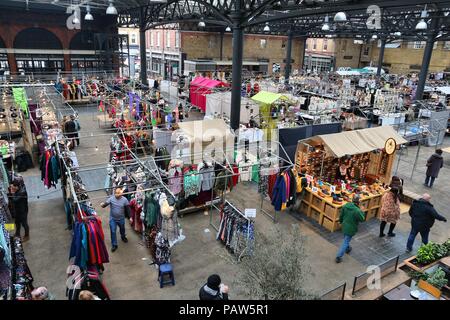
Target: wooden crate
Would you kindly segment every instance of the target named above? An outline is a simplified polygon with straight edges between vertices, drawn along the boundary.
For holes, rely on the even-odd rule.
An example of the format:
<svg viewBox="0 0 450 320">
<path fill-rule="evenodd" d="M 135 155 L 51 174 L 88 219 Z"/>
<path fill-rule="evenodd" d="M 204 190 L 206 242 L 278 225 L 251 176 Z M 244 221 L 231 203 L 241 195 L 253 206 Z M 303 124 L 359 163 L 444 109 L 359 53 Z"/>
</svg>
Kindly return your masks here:
<svg viewBox="0 0 450 320">
<path fill-rule="evenodd" d="M 316 221 L 320 224 L 321 224 L 322 214 L 321 212 L 313 208 L 311 208 L 310 213 L 310 217 Z"/>
<path fill-rule="evenodd" d="M 372 209 L 371 209 L 367 212 L 366 217 L 366 221 L 370 220 L 371 219 L 376 218 L 378 215 L 379 210 L 378 208 L 374 208 Z"/>
<path fill-rule="evenodd" d="M 416 265 L 413 263 L 416 259 L 416 256 L 413 256 L 409 258 L 404 260 L 404 264 L 410 268 L 416 271 L 421 272 L 423 273 L 425 270 L 435 265 L 440 261 L 438 260 L 433 262 L 427 265 L 421 266 L 421 267 Z"/>
<path fill-rule="evenodd" d="M 381 196 L 377 196 L 377 197 L 371 199 L 370 202 L 370 207 L 372 207 L 379 206 L 381 202 Z"/>
<path fill-rule="evenodd" d="M 320 210 L 323 210 L 323 199 L 318 196 L 313 194 L 312 197 L 311 203 L 310 204 Z"/>
<path fill-rule="evenodd" d="M 303 201 L 302 201 L 299 208 L 299 212 L 303 214 L 308 215 L 308 213 L 309 205 Z"/>
<path fill-rule="evenodd" d="M 338 219 L 340 214 L 340 209 L 333 206 L 327 203 L 325 203 L 324 216 L 328 217 L 329 219 L 333 221 Z"/>
<path fill-rule="evenodd" d="M 308 203 L 312 202 L 311 201 L 312 193 L 308 191 L 306 191 L 305 196 L 303 200 L 304 201 Z"/>
<path fill-rule="evenodd" d="M 324 217 L 323 218 L 322 226 L 328 230 L 332 232 L 336 231 L 340 229 L 340 225 L 338 220 L 334 221 L 329 219 L 330 218 Z"/>
<path fill-rule="evenodd" d="M 364 211 L 368 209 L 369 207 L 370 200 L 365 200 L 361 201 L 359 206 L 362 211 Z"/>
</svg>

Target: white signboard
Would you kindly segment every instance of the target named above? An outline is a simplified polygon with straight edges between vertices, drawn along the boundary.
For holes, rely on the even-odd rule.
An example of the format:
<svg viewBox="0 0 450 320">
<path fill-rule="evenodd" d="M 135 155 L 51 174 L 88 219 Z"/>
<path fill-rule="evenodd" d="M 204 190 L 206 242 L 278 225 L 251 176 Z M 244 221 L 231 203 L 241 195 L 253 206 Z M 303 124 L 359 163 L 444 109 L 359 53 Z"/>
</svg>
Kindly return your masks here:
<svg viewBox="0 0 450 320">
<path fill-rule="evenodd" d="M 246 208 L 245 211 L 245 216 L 248 218 L 255 218 L 256 216 L 256 209 L 250 209 Z"/>
</svg>

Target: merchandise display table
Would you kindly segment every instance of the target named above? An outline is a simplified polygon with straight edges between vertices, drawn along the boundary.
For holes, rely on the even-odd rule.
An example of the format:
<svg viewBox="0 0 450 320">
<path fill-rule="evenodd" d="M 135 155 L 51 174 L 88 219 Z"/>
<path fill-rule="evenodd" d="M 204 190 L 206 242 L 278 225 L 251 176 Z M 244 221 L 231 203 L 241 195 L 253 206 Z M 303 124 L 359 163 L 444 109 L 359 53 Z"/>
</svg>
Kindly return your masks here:
<svg viewBox="0 0 450 320">
<path fill-rule="evenodd" d="M 299 210 L 316 221 L 321 225 L 330 231 L 333 232 L 340 229 L 339 217 L 341 208 L 348 202 L 342 200 L 342 203 L 333 203 L 333 200 L 331 196 L 326 196 L 324 197 L 313 191 L 309 187 L 305 189 L 306 193 Z M 375 217 L 378 217 L 381 206 L 381 198 L 384 193 L 374 194 L 369 193 L 369 196 L 361 196 L 360 206 L 361 210 L 365 213 L 366 221 Z"/>
</svg>

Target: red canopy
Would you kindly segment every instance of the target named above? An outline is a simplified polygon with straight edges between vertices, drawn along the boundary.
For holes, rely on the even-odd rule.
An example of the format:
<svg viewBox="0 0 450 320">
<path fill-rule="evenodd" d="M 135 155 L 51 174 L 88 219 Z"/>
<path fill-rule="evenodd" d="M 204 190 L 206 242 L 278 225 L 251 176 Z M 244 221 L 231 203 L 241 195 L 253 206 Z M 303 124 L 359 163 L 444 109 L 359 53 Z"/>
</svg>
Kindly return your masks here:
<svg viewBox="0 0 450 320">
<path fill-rule="evenodd" d="M 190 100 L 191 104 L 196 106 L 204 112 L 205 112 L 206 108 L 206 96 L 204 95 L 211 93 L 213 88 L 226 86 L 226 84 L 220 81 L 202 77 L 196 77 L 190 84 Z"/>
</svg>

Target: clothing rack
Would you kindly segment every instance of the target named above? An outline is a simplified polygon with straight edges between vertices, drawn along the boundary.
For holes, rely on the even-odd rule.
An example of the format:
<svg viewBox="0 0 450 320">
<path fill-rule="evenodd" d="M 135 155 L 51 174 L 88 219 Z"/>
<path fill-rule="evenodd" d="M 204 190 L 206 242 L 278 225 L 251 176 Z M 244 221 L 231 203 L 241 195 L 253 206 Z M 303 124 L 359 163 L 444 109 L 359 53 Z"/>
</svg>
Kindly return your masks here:
<svg viewBox="0 0 450 320">
<path fill-rule="evenodd" d="M 233 213 L 237 213 L 241 218 L 247 222 L 247 227 L 246 242 L 244 248 L 237 256 L 237 261 L 240 262 L 242 257 L 244 257 L 247 253 L 247 255 L 251 255 L 250 247 L 251 248 L 253 243 L 253 239 L 250 238 L 250 227 L 254 224 L 254 220 L 247 217 L 242 213 L 242 211 L 235 206 L 230 202 L 227 200 L 225 200 L 222 205 L 231 207 L 233 209 Z M 216 226 L 213 222 L 212 213 L 210 216 L 210 226 L 214 228 L 218 233 L 219 231 L 220 226 Z M 222 209 L 213 204 L 212 204 L 218 211 L 218 213 L 220 213 Z M 225 211 L 223 211 L 223 214 L 225 214 Z"/>
</svg>

